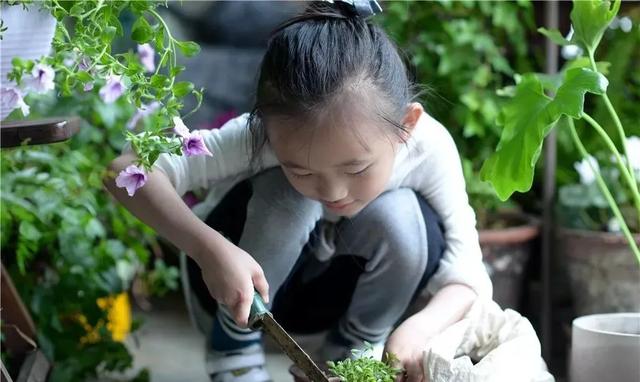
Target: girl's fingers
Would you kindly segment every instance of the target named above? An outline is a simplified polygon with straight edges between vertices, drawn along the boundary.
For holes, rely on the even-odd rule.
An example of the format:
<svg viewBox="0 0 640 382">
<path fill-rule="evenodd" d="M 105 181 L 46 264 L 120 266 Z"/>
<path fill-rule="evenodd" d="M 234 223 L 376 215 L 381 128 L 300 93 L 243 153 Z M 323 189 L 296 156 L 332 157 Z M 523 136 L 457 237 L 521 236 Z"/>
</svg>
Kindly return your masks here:
<svg viewBox="0 0 640 382">
<path fill-rule="evenodd" d="M 258 292 L 266 304 L 270 303 L 269 302 L 269 286 L 267 281 L 262 270 L 258 270 L 260 271 L 255 274 L 252 279 L 254 287 Z"/>
<path fill-rule="evenodd" d="M 237 324 L 242 327 L 247 327 L 250 310 L 253 300 L 253 291 L 242 293 L 234 308 L 234 318 Z"/>
</svg>

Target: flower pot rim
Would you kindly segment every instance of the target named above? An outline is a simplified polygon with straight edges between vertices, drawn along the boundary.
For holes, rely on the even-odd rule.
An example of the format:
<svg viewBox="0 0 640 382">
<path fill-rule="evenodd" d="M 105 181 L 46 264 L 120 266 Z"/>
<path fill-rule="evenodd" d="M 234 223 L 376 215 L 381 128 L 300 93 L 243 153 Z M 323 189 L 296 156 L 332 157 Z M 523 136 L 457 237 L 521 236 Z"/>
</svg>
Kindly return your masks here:
<svg viewBox="0 0 640 382">
<path fill-rule="evenodd" d="M 498 216 L 517 218 L 522 220 L 522 224 L 506 228 L 498 229 L 481 229 L 478 231 L 479 237 L 480 244 L 513 244 L 526 242 L 538 236 L 540 232 L 540 219 L 533 215 L 520 212 L 508 212 L 504 213 L 499 213 Z"/>
<path fill-rule="evenodd" d="M 639 338 L 640 340 L 640 334 L 625 333 L 621 333 L 612 331 L 593 328 L 585 325 L 595 319 L 600 318 L 621 318 L 625 317 L 634 318 L 640 322 L 640 312 L 622 312 L 620 313 L 607 313 L 593 314 L 582 316 L 575 318 L 572 322 L 572 326 L 588 332 L 607 335 L 620 337 Z"/>
<path fill-rule="evenodd" d="M 623 233 L 618 233 L 603 231 L 574 228 L 562 227 L 558 227 L 558 233 L 568 235 L 578 236 L 585 237 L 597 237 L 607 241 L 611 242 L 628 243 Z M 631 233 L 638 243 L 640 243 L 640 233 Z"/>
</svg>

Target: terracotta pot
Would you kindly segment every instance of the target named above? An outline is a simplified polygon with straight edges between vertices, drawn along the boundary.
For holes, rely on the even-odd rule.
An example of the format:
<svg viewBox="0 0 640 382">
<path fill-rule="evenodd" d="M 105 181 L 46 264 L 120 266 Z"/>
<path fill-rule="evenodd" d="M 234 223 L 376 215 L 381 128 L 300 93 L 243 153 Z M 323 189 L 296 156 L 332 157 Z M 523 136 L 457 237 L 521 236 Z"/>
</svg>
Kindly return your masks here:
<svg viewBox="0 0 640 382">
<path fill-rule="evenodd" d="M 558 234 L 559 254 L 563 256 L 566 262 L 570 285 L 573 297 L 575 313 L 581 315 L 600 313 L 627 312 L 640 312 L 640 267 L 637 260 L 631 251 L 626 240 L 623 235 L 596 231 L 565 229 L 559 229 Z M 634 235 L 636 242 L 640 244 L 640 235 Z"/>
<path fill-rule="evenodd" d="M 619 313 L 617 314 L 600 314 L 580 317 L 573 321 L 570 375 L 570 382 L 599 382 L 609 380 L 613 380 L 617 382 L 637 382 L 640 377 L 640 313 Z"/>
<path fill-rule="evenodd" d="M 506 308 L 518 309 L 519 302 L 524 281 L 524 271 L 534 248 L 534 244 L 540 233 L 539 221 L 534 217 L 524 214 L 511 213 L 507 214 L 500 214 L 499 217 L 509 222 L 514 222 L 513 226 L 502 229 L 485 229 L 479 231 L 479 238 L 484 262 L 493 284 L 493 293 L 494 299 L 501 307 Z"/>
</svg>

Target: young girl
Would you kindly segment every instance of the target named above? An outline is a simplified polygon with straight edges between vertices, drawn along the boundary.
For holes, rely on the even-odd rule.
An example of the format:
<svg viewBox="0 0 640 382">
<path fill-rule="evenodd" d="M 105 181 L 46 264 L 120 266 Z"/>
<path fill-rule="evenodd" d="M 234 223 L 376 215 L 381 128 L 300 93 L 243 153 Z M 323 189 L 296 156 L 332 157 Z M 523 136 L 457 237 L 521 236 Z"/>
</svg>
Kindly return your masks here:
<svg viewBox="0 0 640 382">
<path fill-rule="evenodd" d="M 359 256 L 365 265 L 355 284 L 347 309 L 328 335 L 320 355 L 323 360 L 341 359 L 366 342 L 384 346 L 386 351 L 397 355 L 409 381 L 422 381 L 422 353 L 430 338 L 461 318 L 476 297 L 491 297 L 491 283 L 483 267 L 473 211 L 469 206 L 458 153 L 448 131 L 426 113 L 420 104 L 412 101 L 411 85 L 399 54 L 383 31 L 360 15 L 354 6 L 340 2 L 313 2 L 304 14 L 287 22 L 272 36 L 261 67 L 255 107 L 251 114 L 234 119 L 218 130 L 201 132 L 212 156 L 160 156 L 144 187 L 131 198 L 110 179 L 106 183 L 110 192 L 139 218 L 158 231 L 197 262 L 210 293 L 220 305 L 214 324 L 208 366 L 213 381 L 268 381 L 259 334 L 246 329 L 254 288 L 269 302 L 286 282 L 302 253 L 314 253 L 316 266 L 347 254 Z M 239 241 L 234 244 L 194 215 L 179 198 L 187 191 L 204 187 L 210 190 L 207 202 L 214 206 L 233 186 L 249 178 L 253 192 L 243 212 L 246 216 Z M 430 253 L 429 230 L 441 219 L 446 247 L 442 253 Z M 396 325 L 415 295 L 424 291 L 432 296 L 425 308 Z M 133 162 L 134 156 L 128 152 L 115 160 L 110 167 L 116 174 Z"/>
</svg>

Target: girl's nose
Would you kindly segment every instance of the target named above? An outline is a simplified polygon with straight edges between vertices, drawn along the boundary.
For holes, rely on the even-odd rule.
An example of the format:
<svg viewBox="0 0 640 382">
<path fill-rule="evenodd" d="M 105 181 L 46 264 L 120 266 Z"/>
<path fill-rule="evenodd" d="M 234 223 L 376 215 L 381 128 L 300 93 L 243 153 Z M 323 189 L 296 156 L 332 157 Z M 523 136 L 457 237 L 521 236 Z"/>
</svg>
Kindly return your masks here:
<svg viewBox="0 0 640 382">
<path fill-rule="evenodd" d="M 329 203 L 338 202 L 345 199 L 348 194 L 347 188 L 337 183 L 333 183 L 323 182 L 318 189 L 318 194 L 320 198 L 324 201 Z"/>
</svg>

